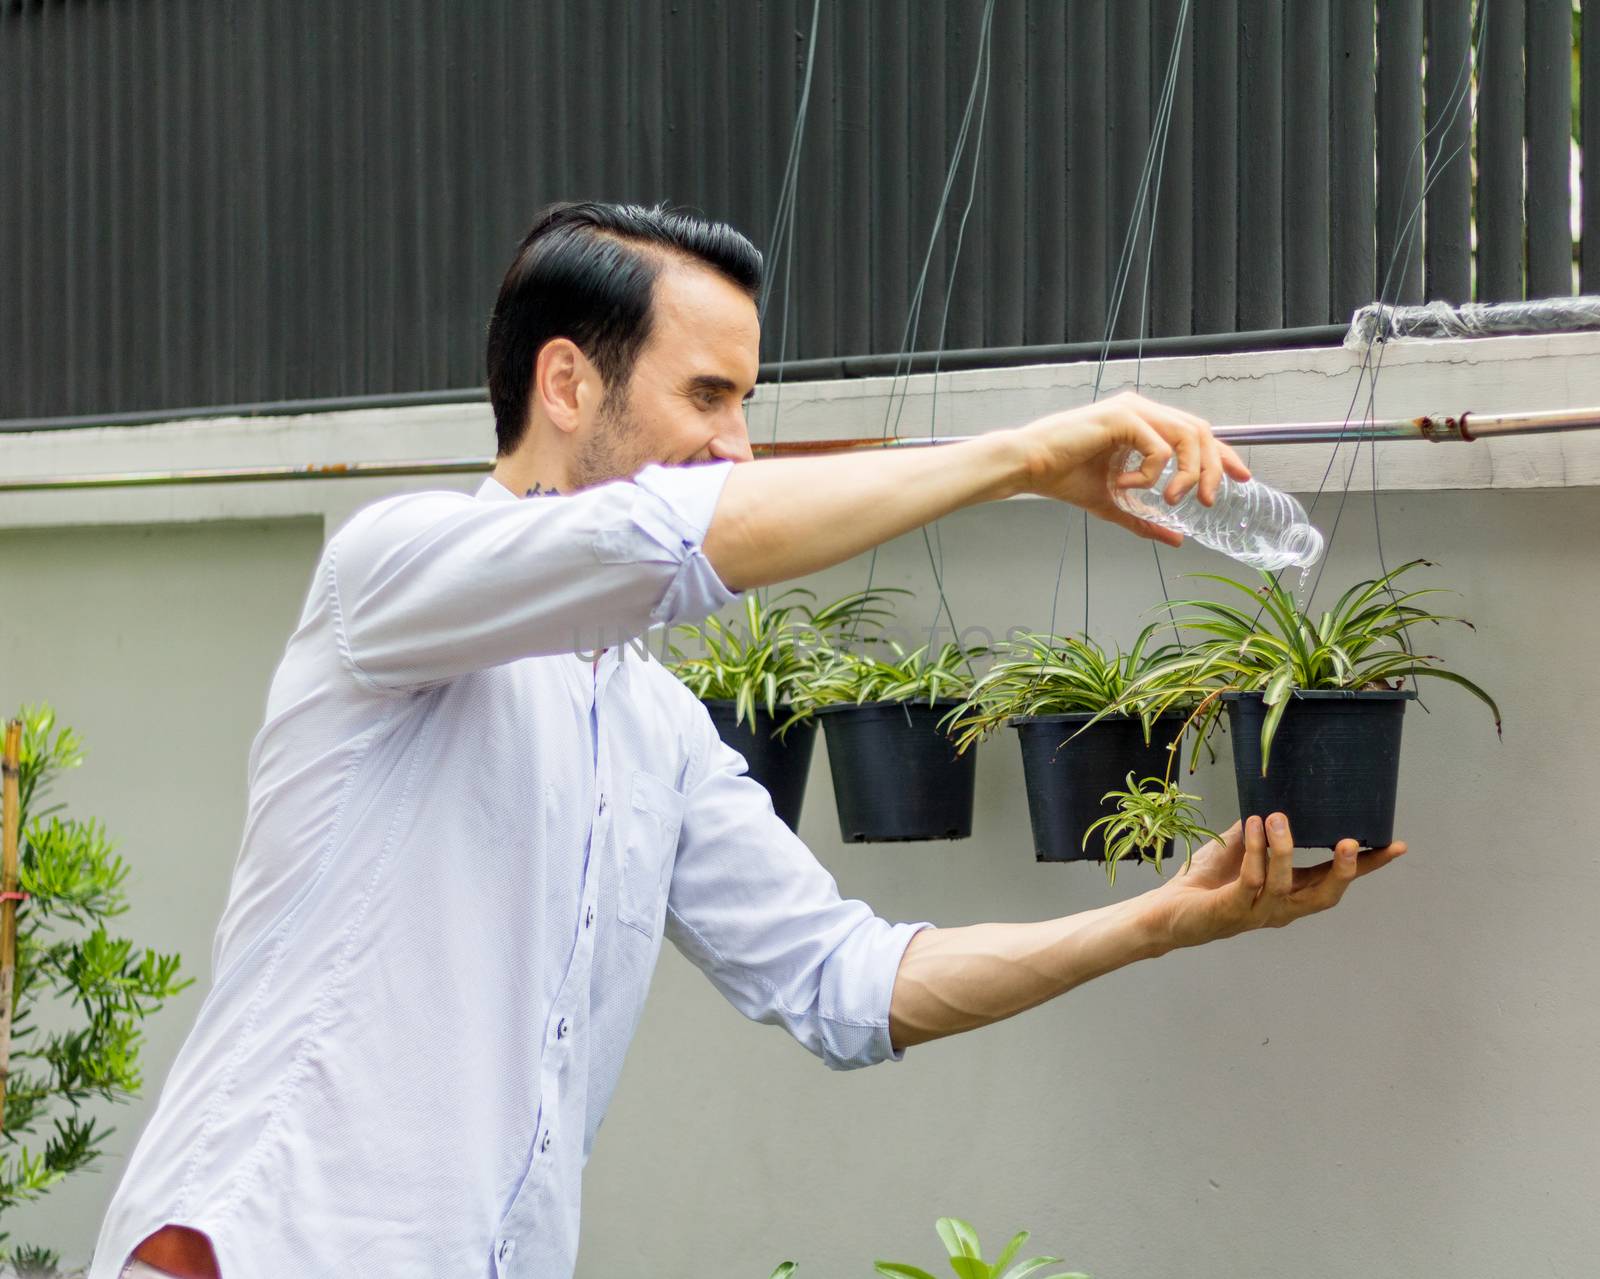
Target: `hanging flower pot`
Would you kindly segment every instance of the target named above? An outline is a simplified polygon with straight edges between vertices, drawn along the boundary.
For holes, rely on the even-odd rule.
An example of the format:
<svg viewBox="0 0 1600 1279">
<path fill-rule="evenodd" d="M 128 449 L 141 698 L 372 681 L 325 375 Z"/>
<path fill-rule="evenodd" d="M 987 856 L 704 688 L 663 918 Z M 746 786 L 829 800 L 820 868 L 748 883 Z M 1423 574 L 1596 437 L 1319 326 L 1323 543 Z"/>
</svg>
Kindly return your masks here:
<svg viewBox="0 0 1600 1279">
<path fill-rule="evenodd" d="M 1156 627 L 1146 627 L 1126 652 L 1107 648 L 1087 635 L 1016 634 L 997 649 L 997 660 L 977 682 L 955 721 L 954 734 L 962 751 L 1008 724 L 1018 731 L 1036 860 L 1043 862 L 1105 861 L 1106 844 L 1103 832 L 1084 839 L 1094 824 L 1118 811 L 1116 801 L 1106 796 L 1124 786 L 1130 773 L 1137 778 L 1162 777 L 1170 773 L 1167 745 L 1180 735 L 1186 718 L 1178 703 L 1151 724 L 1148 741 L 1141 716 L 1120 713 L 1119 704 L 1135 681 L 1182 651 L 1175 645 L 1155 646 Z"/>
<path fill-rule="evenodd" d="M 795 589 L 767 599 L 755 591 L 745 596 L 739 620 L 730 622 L 713 616 L 697 626 L 678 627 L 672 649 L 671 671 L 703 702 L 723 741 L 744 756 L 750 776 L 769 791 L 776 814 L 794 830 L 798 825 L 816 732 L 808 710 L 796 710 L 795 693 L 807 684 L 836 633 L 845 622 L 874 624 L 887 610 L 881 601 L 882 592 L 859 592 L 818 608 L 811 592 Z"/>
<path fill-rule="evenodd" d="M 1096 832 L 1085 847 L 1085 835 L 1096 822 L 1116 812 L 1116 802 L 1106 796 L 1122 787 L 1130 773 L 1139 778 L 1165 776 L 1169 766 L 1168 744 L 1183 730 L 1183 715 L 1164 716 L 1152 726 L 1148 742 L 1139 717 L 1111 716 L 1085 727 L 1096 716 L 1091 711 L 1016 717 L 1009 722 L 1018 732 L 1036 860 L 1041 862 L 1104 861 L 1106 852 L 1103 833 Z"/>
<path fill-rule="evenodd" d="M 722 740 L 744 757 L 750 777 L 768 790 L 776 814 L 794 831 L 798 828 L 816 735 L 816 722 L 809 720 L 793 723 L 781 737 L 775 734 L 780 721 L 761 709 L 755 709 L 753 721 L 737 722 L 736 703 L 733 699 L 706 699 L 704 703 Z"/>
<path fill-rule="evenodd" d="M 1366 847 L 1383 847 L 1392 842 L 1398 787 L 1402 724 L 1406 703 L 1418 696 L 1414 690 L 1293 690 L 1272 739 L 1270 761 L 1263 772 L 1262 729 L 1271 710 L 1261 693 L 1223 693 L 1229 719 L 1240 814 L 1262 816 L 1279 811 L 1289 815 L 1297 844 L 1306 848 L 1335 847 L 1340 840 L 1352 837 Z"/>
<path fill-rule="evenodd" d="M 846 651 L 831 652 L 795 696 L 796 710 L 820 717 L 826 734 L 842 839 L 849 843 L 963 839 L 971 834 L 976 756 L 959 753 L 944 723 L 972 687 L 971 662 L 987 650 L 947 644 L 933 655 L 926 645 L 909 654 L 890 641 L 887 656 L 873 657 Z"/>
<path fill-rule="evenodd" d="M 1253 610 L 1207 600 L 1177 601 L 1167 607 L 1197 610 L 1178 623 L 1202 637 L 1180 655 L 1152 669 L 1130 689 L 1125 703 L 1156 714 L 1178 700 L 1198 698 L 1196 751 L 1226 710 L 1229 716 L 1241 817 L 1286 813 L 1300 847 L 1332 847 L 1347 838 L 1378 848 L 1392 842 L 1404 705 L 1417 696 L 1406 684 L 1427 677 L 1462 687 L 1490 708 L 1498 732 L 1501 716 L 1492 697 L 1470 679 L 1444 668 L 1441 657 L 1417 651 L 1410 642 L 1412 629 L 1461 619 L 1433 613 L 1414 602 L 1438 589 L 1396 590 L 1395 579 L 1427 561 L 1417 560 L 1349 588 L 1330 608 L 1314 616 L 1273 575 L 1264 572 L 1259 590 L 1222 575 L 1199 574 L 1245 595 Z"/>
<path fill-rule="evenodd" d="M 826 705 L 815 712 L 824 724 L 842 839 L 848 843 L 967 839 L 972 829 L 976 754 L 959 754 L 940 722 L 959 704 L 953 700 L 934 702 L 878 702 Z"/>
</svg>

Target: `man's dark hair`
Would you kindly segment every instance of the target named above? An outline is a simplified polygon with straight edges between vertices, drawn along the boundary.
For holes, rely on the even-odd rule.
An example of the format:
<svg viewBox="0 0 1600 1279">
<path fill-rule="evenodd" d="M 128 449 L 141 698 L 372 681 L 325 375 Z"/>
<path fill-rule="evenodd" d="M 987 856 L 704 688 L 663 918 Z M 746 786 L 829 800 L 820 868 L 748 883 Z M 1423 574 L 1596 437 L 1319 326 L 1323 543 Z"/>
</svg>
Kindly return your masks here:
<svg viewBox="0 0 1600 1279">
<path fill-rule="evenodd" d="M 660 205 L 651 208 L 594 202 L 556 204 L 542 212 L 521 244 L 501 286 L 489 326 L 487 348 L 488 389 L 495 416 L 499 456 L 514 452 L 525 431 L 532 377 L 538 353 L 547 342 L 561 336 L 575 343 L 597 367 L 609 394 L 624 389 L 651 330 L 654 283 L 671 257 L 699 263 L 715 270 L 754 298 L 761 288 L 762 256 L 746 237 L 732 227 Z"/>
</svg>

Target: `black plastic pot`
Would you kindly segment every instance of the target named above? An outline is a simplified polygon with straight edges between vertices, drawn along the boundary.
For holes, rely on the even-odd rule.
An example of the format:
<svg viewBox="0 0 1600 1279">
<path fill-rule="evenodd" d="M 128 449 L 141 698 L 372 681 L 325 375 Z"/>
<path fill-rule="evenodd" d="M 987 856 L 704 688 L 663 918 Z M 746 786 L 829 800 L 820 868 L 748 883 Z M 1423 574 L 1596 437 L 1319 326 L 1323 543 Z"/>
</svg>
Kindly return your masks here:
<svg viewBox="0 0 1600 1279">
<path fill-rule="evenodd" d="M 1109 717 L 1073 737 L 1094 716 L 1086 711 L 1017 718 L 1009 722 L 1018 731 L 1036 859 L 1041 862 L 1104 861 L 1103 833 L 1097 831 L 1085 851 L 1084 836 L 1095 821 L 1116 811 L 1116 802 L 1102 800 L 1107 791 L 1125 789 L 1130 771 L 1136 780 L 1165 776 L 1168 762 L 1167 744 L 1178 734 L 1185 717 L 1165 716 L 1154 725 L 1148 745 L 1138 718 Z"/>
<path fill-rule="evenodd" d="M 939 723 L 958 703 L 951 701 L 934 704 L 882 703 L 831 706 L 817 710 L 824 724 L 842 839 L 848 843 L 964 839 L 971 835 L 976 761 L 975 751 L 960 756 Z"/>
<path fill-rule="evenodd" d="M 1332 848 L 1342 839 L 1353 838 L 1366 847 L 1380 847 L 1392 842 L 1404 710 L 1415 691 L 1295 690 L 1278 726 L 1271 749 L 1269 772 L 1262 777 L 1260 735 L 1267 708 L 1260 693 L 1224 693 L 1230 722 L 1240 814 L 1246 816 L 1283 812 L 1288 817 L 1297 847 Z"/>
<path fill-rule="evenodd" d="M 754 730 L 748 720 L 742 724 L 736 723 L 736 702 L 726 699 L 705 699 L 704 704 L 723 741 L 742 755 L 746 761 L 749 775 L 769 792 L 775 812 L 793 830 L 797 831 L 815 742 L 816 726 L 811 720 L 795 723 L 781 739 L 771 735 L 778 723 L 763 710 L 756 710 Z"/>
</svg>

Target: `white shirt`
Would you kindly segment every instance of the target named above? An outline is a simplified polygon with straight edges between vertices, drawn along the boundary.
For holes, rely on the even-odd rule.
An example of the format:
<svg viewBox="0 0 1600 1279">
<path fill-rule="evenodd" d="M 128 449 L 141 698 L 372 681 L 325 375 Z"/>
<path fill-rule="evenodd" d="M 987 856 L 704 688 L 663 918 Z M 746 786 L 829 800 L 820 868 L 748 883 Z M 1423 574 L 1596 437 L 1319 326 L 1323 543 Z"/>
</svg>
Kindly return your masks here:
<svg viewBox="0 0 1600 1279">
<path fill-rule="evenodd" d="M 440 491 L 397 496 L 360 510 L 326 546 L 250 752 L 247 824 L 213 955 L 214 982 L 131 1159 L 103 1226 L 90 1279 L 112 1279 L 137 1241 L 167 1222 L 209 1234 L 226 1278 L 570 1276 L 578 1242 L 581 1173 L 613 1091 L 666 934 L 747 1018 L 779 1024 L 832 1068 L 892 1059 L 887 1010 L 902 951 L 921 924 L 887 924 L 860 901 L 841 899 L 833 879 L 780 820 L 695 698 L 655 660 L 620 642 L 656 624 L 699 620 L 732 599 L 699 547 L 730 465 L 661 468 L 574 495 L 521 500 L 490 477 L 474 496 Z M 597 664 L 574 653 L 608 646 Z"/>
</svg>

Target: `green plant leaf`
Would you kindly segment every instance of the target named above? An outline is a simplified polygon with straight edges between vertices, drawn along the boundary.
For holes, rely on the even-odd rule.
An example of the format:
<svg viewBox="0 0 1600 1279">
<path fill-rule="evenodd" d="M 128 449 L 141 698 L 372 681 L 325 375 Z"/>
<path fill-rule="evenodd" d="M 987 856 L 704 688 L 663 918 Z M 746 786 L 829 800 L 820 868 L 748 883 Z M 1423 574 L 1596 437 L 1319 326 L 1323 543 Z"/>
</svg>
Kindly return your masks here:
<svg viewBox="0 0 1600 1279">
<path fill-rule="evenodd" d="M 996 1259 L 991 1268 L 993 1274 L 997 1276 L 1004 1271 L 1030 1236 L 1025 1230 L 1015 1234 Z M 1137 652 L 1148 634 L 1148 629 L 1136 642 L 1134 651 Z"/>
<path fill-rule="evenodd" d="M 1038 1271 L 1052 1265 L 1059 1264 L 1062 1259 L 1054 1256 L 1041 1256 L 1032 1258 L 1020 1263 L 1005 1275 L 1003 1279 L 1027 1279 Z"/>
<path fill-rule="evenodd" d="M 981 1251 L 977 1235 L 971 1226 L 963 1220 L 952 1217 L 940 1217 L 935 1224 L 936 1230 L 947 1251 L 952 1258 L 961 1257 L 981 1259 Z"/>
<path fill-rule="evenodd" d="M 888 1262 L 879 1260 L 874 1264 L 877 1273 L 890 1279 L 936 1279 L 931 1273 L 916 1266 L 902 1263 Z"/>
</svg>

